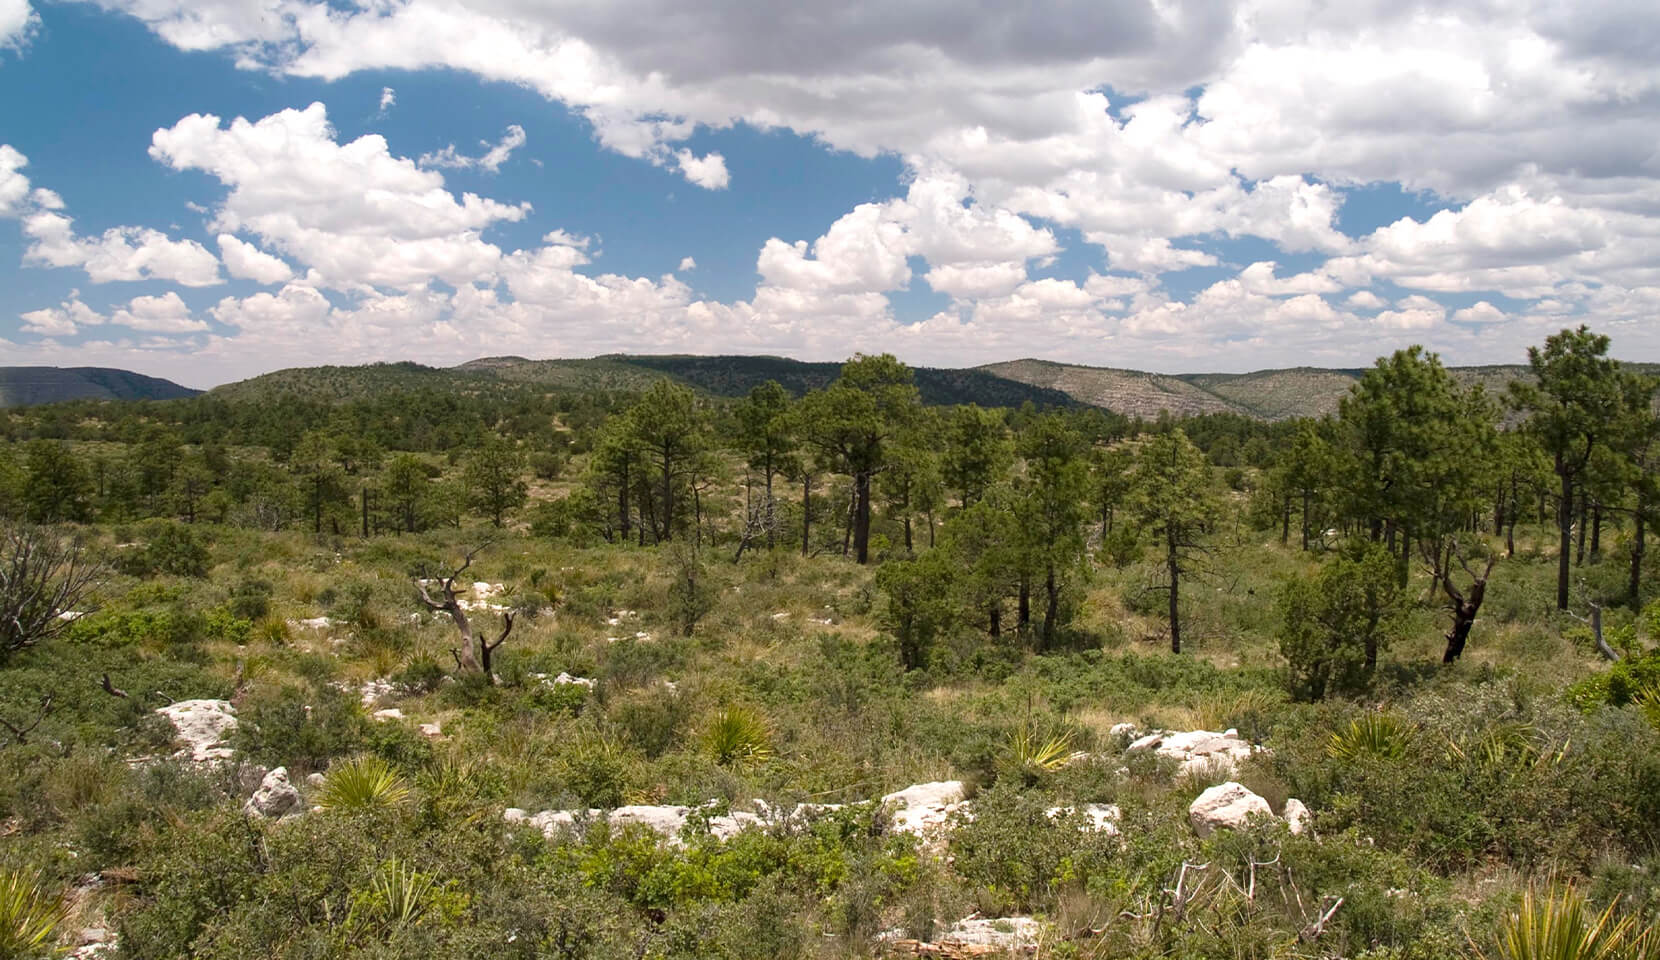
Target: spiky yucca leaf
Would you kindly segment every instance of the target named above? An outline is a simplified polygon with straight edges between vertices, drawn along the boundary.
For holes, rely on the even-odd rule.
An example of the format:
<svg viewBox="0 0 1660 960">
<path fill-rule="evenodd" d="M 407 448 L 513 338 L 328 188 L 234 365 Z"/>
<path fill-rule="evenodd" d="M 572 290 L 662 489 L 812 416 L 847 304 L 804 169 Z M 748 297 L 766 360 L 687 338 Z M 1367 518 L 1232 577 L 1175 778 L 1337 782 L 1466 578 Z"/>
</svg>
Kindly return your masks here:
<svg viewBox="0 0 1660 960">
<path fill-rule="evenodd" d="M 1660 731 L 1660 685 L 1651 684 L 1644 687 L 1634 696 L 1633 703 L 1650 725 Z"/>
<path fill-rule="evenodd" d="M 361 810 L 388 807 L 401 804 L 410 797 L 410 788 L 386 761 L 376 756 L 368 755 L 334 764 L 326 775 L 318 801 L 319 805 L 329 809 Z"/>
<path fill-rule="evenodd" d="M 1659 955 L 1655 930 L 1638 928 L 1633 917 L 1616 918 L 1614 903 L 1599 914 L 1593 914 L 1582 895 L 1570 884 L 1554 885 L 1544 891 L 1528 888 L 1517 910 L 1503 918 L 1488 945 L 1473 945 L 1480 960 L 1655 960 Z"/>
<path fill-rule="evenodd" d="M 41 956 L 47 954 L 66 915 L 66 908 L 61 898 L 49 894 L 43 889 L 40 874 L 0 868 L 0 958 L 21 958 Z"/>
<path fill-rule="evenodd" d="M 426 911 L 430 894 L 435 885 L 431 877 L 418 871 L 411 865 L 406 865 L 393 857 L 377 871 L 371 883 L 372 890 L 385 906 L 387 920 L 397 926 L 407 926 L 417 923 Z"/>
<path fill-rule="evenodd" d="M 1016 730 L 1011 739 L 1010 750 L 1011 760 L 1016 768 L 1033 772 L 1052 772 L 1065 766 L 1072 755 L 1073 732 L 1069 730 L 1060 733 L 1047 735 L 1041 732 L 1035 724 L 1029 724 Z"/>
<path fill-rule="evenodd" d="M 1417 732 L 1410 724 L 1391 714 L 1374 712 L 1369 712 L 1351 721 L 1343 730 L 1333 734 L 1328 749 L 1328 754 L 1334 759 L 1352 761 L 1364 756 L 1372 756 L 1389 759 L 1399 759 L 1405 756 Z"/>
<path fill-rule="evenodd" d="M 765 719 L 752 710 L 737 705 L 723 709 L 716 713 L 704 733 L 703 741 L 706 751 L 721 766 L 763 763 L 772 757 L 771 734 Z"/>
</svg>

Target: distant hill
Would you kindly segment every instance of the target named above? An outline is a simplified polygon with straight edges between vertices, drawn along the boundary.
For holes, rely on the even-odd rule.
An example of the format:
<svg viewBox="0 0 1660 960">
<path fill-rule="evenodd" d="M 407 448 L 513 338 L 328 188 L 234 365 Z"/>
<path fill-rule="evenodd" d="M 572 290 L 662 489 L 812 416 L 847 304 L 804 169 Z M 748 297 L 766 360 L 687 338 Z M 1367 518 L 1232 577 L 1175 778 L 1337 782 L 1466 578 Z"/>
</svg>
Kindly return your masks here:
<svg viewBox="0 0 1660 960">
<path fill-rule="evenodd" d="M 212 395 L 235 401 L 291 394 L 335 402 L 378 393 L 423 390 L 485 389 L 492 385 L 532 385 L 554 390 L 641 391 L 664 376 L 712 396 L 741 397 L 766 380 L 775 380 L 796 395 L 828 385 L 840 374 L 841 363 L 809 362 L 766 356 L 607 355 L 588 359 L 532 360 L 514 356 L 480 358 L 449 368 L 434 368 L 410 362 L 286 369 L 215 388 Z M 1017 407 L 1027 402 L 1046 407 L 1075 406 L 1081 402 L 1061 391 L 1006 378 L 985 370 L 918 368 L 913 372 L 923 401 L 934 406 L 974 402 L 986 407 Z"/>
<path fill-rule="evenodd" d="M 113 368 L 85 367 L 64 368 L 44 366 L 0 367 L 0 407 L 26 406 L 75 400 L 161 400 L 194 396 L 201 392 L 170 381 Z"/>
<path fill-rule="evenodd" d="M 924 402 L 935 406 L 973 402 L 986 407 L 1017 407 L 1027 402 L 1040 406 L 1092 406 L 1152 420 L 1165 410 L 1174 416 L 1226 413 L 1271 420 L 1336 413 L 1340 401 L 1365 369 L 1290 368 L 1238 374 L 1167 374 L 1024 359 L 965 369 L 915 367 L 915 377 Z M 739 397 L 766 380 L 775 380 L 796 395 L 825 386 L 839 376 L 840 362 L 808 362 L 769 356 L 610 355 L 591 358 L 533 360 L 515 356 L 485 357 L 446 369 L 409 362 L 286 369 L 214 389 L 213 395 L 231 399 L 255 399 L 289 394 L 332 401 L 391 392 L 456 390 L 473 391 L 528 386 L 550 390 L 637 392 L 664 376 L 710 396 Z M 1448 368 L 1461 383 L 1482 384 L 1491 395 L 1501 395 L 1509 382 L 1530 376 L 1523 364 Z M 1627 363 L 1627 368 L 1660 375 L 1660 364 Z"/>
</svg>

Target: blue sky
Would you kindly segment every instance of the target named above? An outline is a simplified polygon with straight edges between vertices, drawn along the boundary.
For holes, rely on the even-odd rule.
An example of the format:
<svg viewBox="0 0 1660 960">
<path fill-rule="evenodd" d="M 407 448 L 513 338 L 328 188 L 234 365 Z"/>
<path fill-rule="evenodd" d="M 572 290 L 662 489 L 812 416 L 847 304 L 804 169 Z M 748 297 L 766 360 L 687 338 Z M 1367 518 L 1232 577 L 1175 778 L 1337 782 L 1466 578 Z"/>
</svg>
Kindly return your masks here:
<svg viewBox="0 0 1660 960">
<path fill-rule="evenodd" d="M 1421 341 L 1453 362 L 1514 362 L 1547 332 L 1583 320 L 1611 333 L 1620 356 L 1660 360 L 1652 317 L 1660 303 L 1660 77 L 1651 63 L 1599 45 L 1620 9 L 1588 4 L 1573 22 L 1447 6 L 1432 17 L 1405 8 L 1340 17 L 1294 3 L 1178 3 L 1034 4 L 1016 24 L 996 5 L 958 9 L 858 2 L 758 20 L 722 2 L 517 5 L 511 0 L 402 0 L 324 5 L 313 0 L 104 0 L 96 3 L 0 3 L 0 363 L 114 364 L 204 387 L 283 366 L 405 358 L 446 365 L 482 355 L 583 356 L 606 352 L 773 353 L 818 360 L 883 349 L 922 365 L 968 365 L 1026 356 L 1177 372 L 1317 364 L 1351 366 Z"/>
</svg>

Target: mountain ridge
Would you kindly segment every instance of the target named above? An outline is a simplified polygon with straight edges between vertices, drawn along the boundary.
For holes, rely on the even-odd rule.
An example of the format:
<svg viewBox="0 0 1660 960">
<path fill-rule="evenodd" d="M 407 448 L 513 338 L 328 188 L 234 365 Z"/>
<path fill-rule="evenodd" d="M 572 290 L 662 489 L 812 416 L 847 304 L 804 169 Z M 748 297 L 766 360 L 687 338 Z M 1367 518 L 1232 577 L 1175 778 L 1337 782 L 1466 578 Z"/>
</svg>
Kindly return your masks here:
<svg viewBox="0 0 1660 960">
<path fill-rule="evenodd" d="M 18 407 L 78 400 L 163 400 L 195 396 L 203 392 L 168 380 L 117 368 L 98 367 L 0 366 L 0 408 Z"/>
</svg>

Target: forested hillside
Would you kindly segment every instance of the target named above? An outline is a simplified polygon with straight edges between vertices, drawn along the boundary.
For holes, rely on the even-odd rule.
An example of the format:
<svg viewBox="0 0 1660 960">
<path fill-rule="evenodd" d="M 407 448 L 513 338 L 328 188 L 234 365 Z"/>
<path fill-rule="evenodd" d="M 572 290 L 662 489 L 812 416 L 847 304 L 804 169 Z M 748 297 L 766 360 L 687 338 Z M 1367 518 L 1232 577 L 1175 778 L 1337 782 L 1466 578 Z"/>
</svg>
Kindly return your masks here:
<svg viewBox="0 0 1660 960">
<path fill-rule="evenodd" d="M 404 364 L 286 371 L 183 400 L 55 403 L 0 414 L 0 956 L 241 957 L 810 958 L 963 956 L 1425 960 L 1537 956 L 1542 924 L 1590 945 L 1577 955 L 1653 960 L 1660 918 L 1660 572 L 1648 547 L 1660 507 L 1660 379 L 1610 358 L 1610 340 L 1582 327 L 1533 347 L 1523 367 L 1458 371 L 1409 346 L 1364 369 L 1181 379 L 1110 371 L 1119 394 L 1197 404 L 1203 413 L 1126 415 L 1010 389 L 1001 406 L 947 401 L 1005 389 L 997 379 L 912 370 L 890 355 L 858 356 L 835 368 L 751 358 L 485 359 L 449 371 Z M 998 367 L 1082 392 L 1096 388 L 1022 363 Z"/>
<path fill-rule="evenodd" d="M 83 399 L 133 400 L 145 399 L 168 399 L 192 396 L 200 392 L 169 381 L 117 369 L 89 367 L 68 368 L 34 366 L 30 367 L 0 367 L 0 407 L 15 407 Z"/>
</svg>

